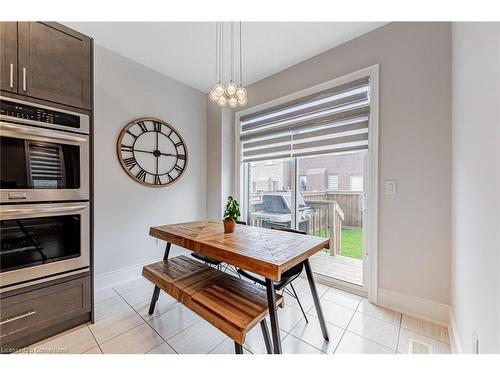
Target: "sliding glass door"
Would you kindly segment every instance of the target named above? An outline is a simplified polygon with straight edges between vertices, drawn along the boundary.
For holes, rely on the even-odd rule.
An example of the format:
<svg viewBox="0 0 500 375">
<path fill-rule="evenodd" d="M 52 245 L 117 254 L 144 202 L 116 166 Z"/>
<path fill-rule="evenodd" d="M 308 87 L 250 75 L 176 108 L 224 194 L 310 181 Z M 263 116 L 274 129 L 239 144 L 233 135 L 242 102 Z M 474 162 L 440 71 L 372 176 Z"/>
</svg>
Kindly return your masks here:
<svg viewBox="0 0 500 375">
<path fill-rule="evenodd" d="M 374 75 L 374 69 L 368 69 L 363 72 L 333 81 L 237 114 L 239 153 L 244 178 L 241 180 L 244 210 L 248 224 L 267 228 L 278 226 L 302 230 L 310 235 L 330 238 L 330 246 L 317 254 L 311 259 L 313 271 L 336 284 L 343 284 L 347 288 L 360 289 L 366 285 L 367 233 L 372 233 L 372 227 L 366 222 L 365 205 L 367 199 L 368 183 L 376 173 L 369 155 L 377 150 L 369 150 L 369 145 L 376 137 L 376 132 L 371 133 L 372 105 L 372 91 L 371 80 Z M 370 270 L 370 278 L 377 276 Z M 371 239 L 370 247 L 375 243 Z"/>
</svg>

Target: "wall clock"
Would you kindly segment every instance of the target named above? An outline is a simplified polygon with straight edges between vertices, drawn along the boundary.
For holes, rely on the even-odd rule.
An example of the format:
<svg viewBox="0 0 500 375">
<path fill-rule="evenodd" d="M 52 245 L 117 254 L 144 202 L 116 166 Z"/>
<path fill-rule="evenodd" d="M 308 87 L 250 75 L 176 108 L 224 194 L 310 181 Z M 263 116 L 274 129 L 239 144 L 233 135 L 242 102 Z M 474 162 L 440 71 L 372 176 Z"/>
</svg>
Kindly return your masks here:
<svg viewBox="0 0 500 375">
<path fill-rule="evenodd" d="M 186 144 L 180 134 L 169 124 L 161 120 L 153 118 L 140 118 L 129 123 L 122 129 L 117 142 L 117 154 L 122 167 L 129 176 L 136 181 L 147 186 L 156 187 L 162 187 L 172 184 L 180 179 L 186 169 L 188 156 Z"/>
</svg>

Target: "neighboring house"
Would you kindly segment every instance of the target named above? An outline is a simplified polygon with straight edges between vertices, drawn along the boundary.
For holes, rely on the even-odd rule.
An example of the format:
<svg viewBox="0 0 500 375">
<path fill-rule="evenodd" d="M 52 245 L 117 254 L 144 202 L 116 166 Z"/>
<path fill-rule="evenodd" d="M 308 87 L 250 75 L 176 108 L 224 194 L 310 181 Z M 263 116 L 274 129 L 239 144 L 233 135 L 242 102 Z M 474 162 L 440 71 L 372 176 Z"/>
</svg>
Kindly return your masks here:
<svg viewBox="0 0 500 375">
<path fill-rule="evenodd" d="M 272 160 L 264 162 L 251 163 L 250 168 L 251 193 L 270 191 L 291 191 L 291 182 L 290 163 L 289 161 L 275 160 Z"/>
<path fill-rule="evenodd" d="M 346 154 L 317 156 L 313 157 L 303 158 L 299 161 L 299 187 L 301 191 L 363 191 L 363 167 L 364 151 Z M 291 191 L 290 162 L 281 160 L 275 161 L 271 161 L 251 163 L 250 170 L 251 192 L 255 193 L 267 191 Z"/>
<path fill-rule="evenodd" d="M 363 164 L 364 152 L 357 152 L 347 154 L 318 156 L 301 159 L 299 165 L 299 173 L 301 177 L 301 190 L 312 191 L 362 191 L 363 187 L 362 179 L 363 177 Z"/>
</svg>

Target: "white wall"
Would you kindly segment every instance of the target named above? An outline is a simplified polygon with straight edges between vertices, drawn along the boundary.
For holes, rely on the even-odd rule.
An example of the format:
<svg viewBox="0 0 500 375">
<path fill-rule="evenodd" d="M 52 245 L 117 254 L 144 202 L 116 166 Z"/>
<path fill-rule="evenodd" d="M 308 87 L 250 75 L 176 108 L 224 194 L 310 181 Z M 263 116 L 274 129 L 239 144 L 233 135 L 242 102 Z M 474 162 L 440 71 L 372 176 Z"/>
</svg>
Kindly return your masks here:
<svg viewBox="0 0 500 375">
<path fill-rule="evenodd" d="M 500 353 L 500 165 L 500 23 L 454 23 L 452 31 L 453 39 L 453 174 L 453 206 L 452 309 L 459 339 L 464 352 L 472 352 L 474 335 L 479 339 L 479 352 L 484 353 Z"/>
<path fill-rule="evenodd" d="M 392 23 L 332 49 L 249 86 L 249 107 L 298 91 L 375 64 L 380 64 L 380 92 L 379 125 L 380 129 L 379 190 L 379 288 L 444 304 L 450 303 L 451 193 L 451 25 L 447 23 Z M 383 195 L 383 182 L 395 178 L 398 182 L 398 195 L 389 196 Z M 221 179 L 217 174 L 216 160 L 208 160 L 208 171 L 210 178 Z M 227 144 L 222 158 L 234 158 L 233 144 Z M 220 142 L 216 132 L 208 134 L 208 144 Z M 228 125 L 220 122 L 218 126 L 223 128 Z"/>
<path fill-rule="evenodd" d="M 227 196 L 234 195 L 234 147 L 234 138 L 235 134 L 233 124 L 233 111 L 227 108 L 222 109 L 208 100 L 208 110 L 207 159 L 207 218 L 218 220 L 222 218 L 223 208 L 226 204 Z"/>
<path fill-rule="evenodd" d="M 214 219 L 220 217 L 221 213 L 222 177 L 222 130 L 220 125 L 222 122 L 222 114 L 220 108 L 211 102 L 208 102 L 207 115 L 207 125 L 208 129 L 207 134 L 207 217 Z"/>
<path fill-rule="evenodd" d="M 206 167 L 207 148 L 206 143 L 206 128 L 207 110 L 205 94 L 143 66 L 96 44 L 95 51 L 95 273 L 98 277 L 113 271 L 162 257 L 164 245 L 158 243 L 147 234 L 151 226 L 206 218 L 206 194 L 207 190 Z M 162 188 L 150 188 L 133 181 L 121 168 L 116 153 L 116 141 L 122 127 L 130 121 L 145 116 L 157 117 L 173 125 L 186 141 L 189 159 L 186 171 L 179 181 L 171 186 Z"/>
</svg>

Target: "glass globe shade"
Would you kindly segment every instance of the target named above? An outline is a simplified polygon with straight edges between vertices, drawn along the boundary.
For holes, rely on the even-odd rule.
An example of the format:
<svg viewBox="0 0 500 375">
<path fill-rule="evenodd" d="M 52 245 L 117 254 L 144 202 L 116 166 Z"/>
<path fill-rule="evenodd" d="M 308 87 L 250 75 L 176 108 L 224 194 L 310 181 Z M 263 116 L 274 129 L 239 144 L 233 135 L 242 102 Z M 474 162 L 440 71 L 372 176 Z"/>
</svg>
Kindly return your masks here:
<svg viewBox="0 0 500 375">
<path fill-rule="evenodd" d="M 221 84 L 216 84 L 213 89 L 213 91 L 215 94 L 215 96 L 220 97 L 224 94 L 224 86 Z"/>
<path fill-rule="evenodd" d="M 217 101 L 219 97 L 215 94 L 214 90 L 213 90 L 209 93 L 209 97 L 212 102 L 217 102 Z"/>
<path fill-rule="evenodd" d="M 237 90 L 237 87 L 235 83 L 231 81 L 226 86 L 226 93 L 230 96 L 234 96 Z"/>
<path fill-rule="evenodd" d="M 237 101 L 239 106 L 243 106 L 247 104 L 247 99 L 246 97 L 242 99 L 238 98 L 240 99 L 237 99 Z"/>
<path fill-rule="evenodd" d="M 235 93 L 236 98 L 237 96 L 237 99 L 243 99 L 247 98 L 247 92 L 245 88 L 241 87 L 237 88 L 237 89 Z"/>
<path fill-rule="evenodd" d="M 220 96 L 217 101 L 217 104 L 222 107 L 226 106 L 227 102 L 227 100 L 225 96 Z"/>
<path fill-rule="evenodd" d="M 230 97 L 228 101 L 229 106 L 232 108 L 236 108 L 238 105 L 238 100 L 234 97 Z"/>
</svg>

